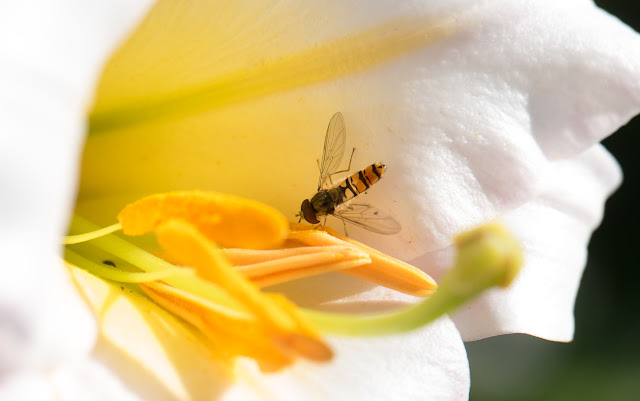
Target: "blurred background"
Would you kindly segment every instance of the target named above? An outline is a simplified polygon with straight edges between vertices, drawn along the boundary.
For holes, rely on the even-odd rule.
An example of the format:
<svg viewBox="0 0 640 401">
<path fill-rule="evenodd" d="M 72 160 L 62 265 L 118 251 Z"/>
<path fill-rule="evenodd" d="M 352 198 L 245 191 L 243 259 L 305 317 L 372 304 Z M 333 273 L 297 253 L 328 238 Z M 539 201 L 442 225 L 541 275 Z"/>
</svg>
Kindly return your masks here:
<svg viewBox="0 0 640 401">
<path fill-rule="evenodd" d="M 471 401 L 567 401 L 578 400 L 585 401 L 608 400 L 617 401 L 640 400 L 640 213 L 638 189 L 640 185 L 640 118 L 636 118 L 604 141 L 604 145 L 615 155 L 622 167 L 625 177 L 622 186 L 607 202 L 603 224 L 595 233 L 589 246 L 589 258 L 575 306 L 576 329 L 574 341 L 568 344 L 551 342 L 524 335 L 508 335 L 467 343 L 471 372 Z M 640 3 L 626 0 L 596 0 L 596 4 L 611 13 L 640 32 Z"/>
</svg>

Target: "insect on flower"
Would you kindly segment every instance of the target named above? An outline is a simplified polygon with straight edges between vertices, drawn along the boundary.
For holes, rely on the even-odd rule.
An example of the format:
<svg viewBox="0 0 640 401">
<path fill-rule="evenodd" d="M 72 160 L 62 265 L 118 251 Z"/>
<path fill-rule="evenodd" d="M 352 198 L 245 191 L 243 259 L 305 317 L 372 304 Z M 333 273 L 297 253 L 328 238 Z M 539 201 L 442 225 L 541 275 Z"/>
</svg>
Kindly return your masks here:
<svg viewBox="0 0 640 401">
<path fill-rule="evenodd" d="M 342 220 L 364 228 L 370 231 L 382 234 L 395 234 L 401 230 L 400 224 L 391 216 L 372 205 L 352 203 L 351 200 L 365 191 L 382 178 L 387 166 L 382 163 L 375 163 L 341 181 L 334 185 L 332 179 L 333 175 L 349 171 L 355 149 L 353 149 L 347 169 L 338 171 L 344 154 L 346 139 L 346 131 L 343 116 L 339 111 L 330 119 L 325 138 L 322 159 L 318 164 L 320 172 L 317 193 L 310 199 L 305 199 L 301 205 L 301 210 L 297 216 L 312 224 L 320 223 L 318 217 L 326 216 L 332 215 Z"/>
</svg>

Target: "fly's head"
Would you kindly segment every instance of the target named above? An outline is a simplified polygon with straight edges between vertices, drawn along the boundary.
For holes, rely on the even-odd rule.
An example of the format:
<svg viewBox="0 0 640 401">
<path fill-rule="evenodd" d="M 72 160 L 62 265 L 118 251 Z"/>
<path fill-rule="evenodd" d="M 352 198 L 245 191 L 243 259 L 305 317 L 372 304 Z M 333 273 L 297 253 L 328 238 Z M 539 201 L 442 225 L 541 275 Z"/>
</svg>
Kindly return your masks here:
<svg viewBox="0 0 640 401">
<path fill-rule="evenodd" d="M 301 203 L 301 210 L 298 215 L 300 218 L 299 223 L 303 217 L 308 223 L 314 224 L 318 224 L 319 222 L 316 217 L 316 212 L 307 198 Z"/>
</svg>

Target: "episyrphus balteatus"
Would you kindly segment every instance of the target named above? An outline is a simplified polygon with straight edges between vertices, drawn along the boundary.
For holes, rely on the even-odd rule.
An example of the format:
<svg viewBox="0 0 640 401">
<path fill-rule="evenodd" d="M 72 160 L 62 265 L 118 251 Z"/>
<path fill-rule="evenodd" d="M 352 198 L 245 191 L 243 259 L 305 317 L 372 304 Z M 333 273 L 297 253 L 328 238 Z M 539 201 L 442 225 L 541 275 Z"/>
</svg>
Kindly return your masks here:
<svg viewBox="0 0 640 401">
<path fill-rule="evenodd" d="M 380 234 L 395 234 L 401 230 L 400 224 L 391 216 L 379 209 L 370 205 L 354 203 L 350 201 L 365 191 L 382 178 L 387 167 L 382 163 L 375 163 L 337 183 L 333 184 L 331 177 L 336 174 L 349 171 L 355 148 L 353 149 L 349 163 L 349 167 L 345 170 L 338 171 L 344 154 L 346 141 L 346 130 L 343 116 L 339 111 L 330 119 L 325 138 L 322 159 L 318 164 L 320 172 L 317 192 L 310 200 L 306 199 L 302 202 L 299 216 L 312 224 L 320 223 L 318 217 L 332 215 L 342 220 Z"/>
</svg>

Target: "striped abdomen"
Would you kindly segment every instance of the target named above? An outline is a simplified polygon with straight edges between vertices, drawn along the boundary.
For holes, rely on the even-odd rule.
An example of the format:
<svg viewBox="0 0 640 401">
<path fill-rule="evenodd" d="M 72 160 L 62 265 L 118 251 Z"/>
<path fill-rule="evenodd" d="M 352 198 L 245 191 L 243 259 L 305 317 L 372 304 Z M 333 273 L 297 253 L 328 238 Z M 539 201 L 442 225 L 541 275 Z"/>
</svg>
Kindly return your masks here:
<svg viewBox="0 0 640 401">
<path fill-rule="evenodd" d="M 337 187 L 343 195 L 343 203 L 365 191 L 378 181 L 382 177 L 387 167 L 382 163 L 376 163 L 354 174 L 349 177 Z"/>
</svg>

